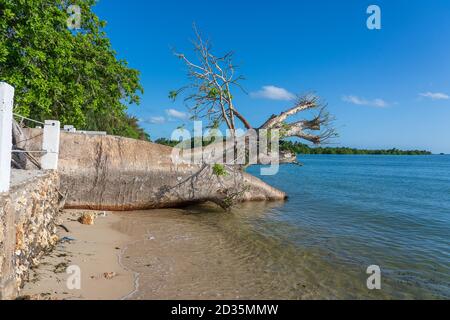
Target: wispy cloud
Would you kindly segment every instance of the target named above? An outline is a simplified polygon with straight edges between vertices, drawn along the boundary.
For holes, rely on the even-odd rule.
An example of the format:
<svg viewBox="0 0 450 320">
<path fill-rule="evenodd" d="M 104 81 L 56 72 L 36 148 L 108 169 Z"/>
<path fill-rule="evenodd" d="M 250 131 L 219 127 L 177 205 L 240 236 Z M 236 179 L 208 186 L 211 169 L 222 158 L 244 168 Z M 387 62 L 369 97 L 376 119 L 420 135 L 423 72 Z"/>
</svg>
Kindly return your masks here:
<svg viewBox="0 0 450 320">
<path fill-rule="evenodd" d="M 168 109 L 167 108 L 166 113 L 169 117 L 181 120 L 186 120 L 190 117 L 189 116 L 187 113 L 183 112 L 173 109 Z"/>
<path fill-rule="evenodd" d="M 425 93 L 421 93 L 420 96 L 427 98 L 429 98 L 433 100 L 446 100 L 450 99 L 450 96 L 444 93 L 434 92 L 427 92 Z"/>
<path fill-rule="evenodd" d="M 270 85 L 266 86 L 263 86 L 261 90 L 254 92 L 250 93 L 251 97 L 256 98 L 268 99 L 273 100 L 282 100 L 287 101 L 295 99 L 296 96 L 292 93 L 283 88 L 278 87 Z"/>
<path fill-rule="evenodd" d="M 147 119 L 141 119 L 141 122 L 143 122 L 151 124 L 164 124 L 166 121 L 165 117 L 159 116 L 154 116 L 156 117 L 151 117 Z"/>
<path fill-rule="evenodd" d="M 387 107 L 391 104 L 380 98 L 369 100 L 353 95 L 344 95 L 342 98 L 343 101 L 357 105 L 368 106 L 376 107 L 381 108 Z"/>
</svg>

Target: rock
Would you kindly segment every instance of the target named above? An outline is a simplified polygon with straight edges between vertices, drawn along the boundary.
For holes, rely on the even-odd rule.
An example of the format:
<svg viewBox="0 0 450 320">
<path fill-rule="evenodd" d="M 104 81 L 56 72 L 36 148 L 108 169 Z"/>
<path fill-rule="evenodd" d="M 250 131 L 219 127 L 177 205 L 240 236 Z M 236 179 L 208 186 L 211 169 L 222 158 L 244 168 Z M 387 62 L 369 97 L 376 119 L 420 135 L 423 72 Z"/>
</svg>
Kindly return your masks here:
<svg viewBox="0 0 450 320">
<path fill-rule="evenodd" d="M 90 213 L 85 213 L 81 215 L 81 216 L 78 220 L 81 224 L 88 225 L 93 225 L 95 219 L 94 214 Z"/>
<path fill-rule="evenodd" d="M 103 277 L 109 280 L 113 279 L 116 275 L 116 273 L 114 272 L 105 272 L 103 275 L 105 276 Z"/>
<path fill-rule="evenodd" d="M 39 260 L 36 258 L 32 258 L 31 260 L 31 264 L 33 267 L 37 267 L 39 264 Z"/>
<path fill-rule="evenodd" d="M 49 244 L 53 246 L 58 243 L 59 239 L 60 238 L 56 235 L 51 235 L 50 237 Z"/>
</svg>

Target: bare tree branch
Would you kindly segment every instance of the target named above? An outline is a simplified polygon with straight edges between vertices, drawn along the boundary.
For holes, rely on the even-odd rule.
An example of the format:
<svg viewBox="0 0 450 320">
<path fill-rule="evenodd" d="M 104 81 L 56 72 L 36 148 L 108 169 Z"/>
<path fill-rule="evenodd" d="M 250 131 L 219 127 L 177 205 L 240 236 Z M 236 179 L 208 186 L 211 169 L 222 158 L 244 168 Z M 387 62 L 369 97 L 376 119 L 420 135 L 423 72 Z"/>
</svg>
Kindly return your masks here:
<svg viewBox="0 0 450 320">
<path fill-rule="evenodd" d="M 249 123 L 242 114 L 235 109 L 232 92 L 232 87 L 242 88 L 239 82 L 244 79 L 241 75 L 236 75 L 236 66 L 232 63 L 233 53 L 231 52 L 227 53 L 223 56 L 217 56 L 212 53 L 209 41 L 203 39 L 199 31 L 194 24 L 194 30 L 196 38 L 193 42 L 195 53 L 198 61 L 194 63 L 185 54 L 175 52 L 174 54 L 185 63 L 188 69 L 188 76 L 192 83 L 179 90 L 172 92 L 171 95 L 174 98 L 184 91 L 190 91 L 185 98 L 186 103 L 193 102 L 190 108 L 191 112 L 198 118 L 206 118 L 211 121 L 219 124 L 224 122 L 231 131 L 236 130 L 236 124 L 235 117 L 247 128 L 251 128 Z"/>
<path fill-rule="evenodd" d="M 260 129 L 280 129 L 283 138 L 290 137 L 295 137 L 309 141 L 315 144 L 321 144 L 336 136 L 336 131 L 331 127 L 332 118 L 326 110 L 326 105 L 322 104 L 316 96 L 306 95 L 305 96 L 299 97 L 294 107 L 283 112 L 279 115 L 274 115 L 261 126 Z M 312 109 L 320 109 L 318 114 L 313 119 L 309 120 L 304 119 L 293 123 L 288 123 L 287 120 L 291 117 L 306 110 L 310 110 Z M 317 134 L 313 134 L 312 131 L 320 132 Z"/>
</svg>

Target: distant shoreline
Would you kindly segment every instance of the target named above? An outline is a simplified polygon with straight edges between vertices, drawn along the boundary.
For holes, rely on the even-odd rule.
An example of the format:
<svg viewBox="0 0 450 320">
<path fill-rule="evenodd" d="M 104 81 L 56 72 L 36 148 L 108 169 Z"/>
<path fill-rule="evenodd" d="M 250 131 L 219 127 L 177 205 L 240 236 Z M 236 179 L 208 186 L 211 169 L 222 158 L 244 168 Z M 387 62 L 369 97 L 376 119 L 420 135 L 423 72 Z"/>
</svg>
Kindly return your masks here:
<svg viewBox="0 0 450 320">
<path fill-rule="evenodd" d="M 396 148 L 388 149 L 362 149 L 343 147 L 311 147 L 308 145 L 302 143 L 289 141 L 280 141 L 280 149 L 285 151 L 289 151 L 296 154 L 317 154 L 340 155 L 433 155 L 433 153 L 429 151 L 425 150 L 401 150 Z"/>
<path fill-rule="evenodd" d="M 284 151 L 288 151 L 294 154 L 304 154 L 302 155 L 312 154 L 345 155 L 445 155 L 443 154 L 434 154 L 430 151 L 424 150 L 401 150 L 396 148 L 390 149 L 362 149 L 343 147 L 311 147 L 307 144 L 296 142 L 282 140 L 280 143 L 280 150 Z M 172 147 L 178 146 L 181 142 L 162 138 L 161 138 L 154 141 L 154 143 Z M 197 142 L 205 146 L 209 145 L 212 141 L 206 141 L 208 142 L 203 141 Z M 195 142 L 193 138 L 191 142 L 192 148 Z"/>
</svg>

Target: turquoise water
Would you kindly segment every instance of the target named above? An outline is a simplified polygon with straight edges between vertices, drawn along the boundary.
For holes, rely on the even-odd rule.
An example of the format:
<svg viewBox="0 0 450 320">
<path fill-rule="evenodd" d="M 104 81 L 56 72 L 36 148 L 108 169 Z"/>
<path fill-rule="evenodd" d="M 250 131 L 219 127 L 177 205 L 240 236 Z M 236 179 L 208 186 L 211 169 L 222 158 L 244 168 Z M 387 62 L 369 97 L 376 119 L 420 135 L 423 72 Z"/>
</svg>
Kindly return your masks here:
<svg viewBox="0 0 450 320">
<path fill-rule="evenodd" d="M 379 156 L 305 155 L 298 158 L 306 166 L 300 167 L 292 165 L 282 166 L 279 174 L 259 178 L 289 194 L 289 201 L 266 209 L 266 214 L 250 221 L 252 228 L 265 237 L 294 248 L 294 254 L 305 257 L 306 268 L 313 273 L 309 283 L 319 283 L 329 291 L 318 294 L 323 298 L 392 298 L 415 299 L 450 298 L 450 156 Z M 382 289 L 376 292 L 367 290 L 364 280 L 369 276 L 364 273 L 369 265 L 379 265 L 382 271 Z M 251 167 L 248 172 L 258 176 L 259 167 Z"/>
</svg>

